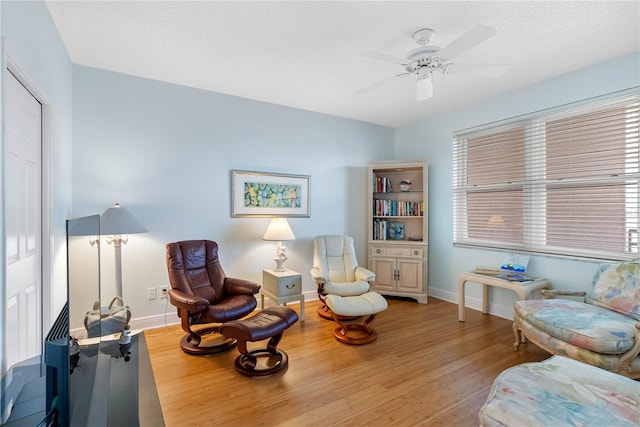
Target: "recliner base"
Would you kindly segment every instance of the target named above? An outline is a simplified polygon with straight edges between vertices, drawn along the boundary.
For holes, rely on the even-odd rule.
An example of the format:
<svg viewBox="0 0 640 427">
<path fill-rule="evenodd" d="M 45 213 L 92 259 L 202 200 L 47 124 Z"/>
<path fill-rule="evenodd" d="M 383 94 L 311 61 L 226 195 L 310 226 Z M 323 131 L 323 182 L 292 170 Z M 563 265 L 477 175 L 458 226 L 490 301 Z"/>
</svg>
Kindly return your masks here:
<svg viewBox="0 0 640 427">
<path fill-rule="evenodd" d="M 219 327 L 216 326 L 199 330 L 197 333 L 189 334 L 186 335 L 181 338 L 180 343 L 181 349 L 186 353 L 192 355 L 207 355 L 216 354 L 228 351 L 236 347 L 237 341 L 236 339 L 226 337 L 218 333 Z M 218 334 L 218 336 L 214 338 L 212 337 L 206 340 L 202 340 L 203 336 L 211 335 L 214 334 Z"/>
</svg>

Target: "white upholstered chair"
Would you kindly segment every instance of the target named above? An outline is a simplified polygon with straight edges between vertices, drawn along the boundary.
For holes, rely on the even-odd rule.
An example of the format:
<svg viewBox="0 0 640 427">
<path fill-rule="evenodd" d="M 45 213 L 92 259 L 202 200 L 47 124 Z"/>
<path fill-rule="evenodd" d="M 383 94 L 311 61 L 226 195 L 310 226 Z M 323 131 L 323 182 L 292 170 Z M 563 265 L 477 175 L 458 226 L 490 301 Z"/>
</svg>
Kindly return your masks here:
<svg viewBox="0 0 640 427">
<path fill-rule="evenodd" d="M 317 236 L 314 241 L 314 259 L 311 275 L 317 286 L 318 295 L 323 304 L 318 310 L 318 314 L 323 318 L 333 320 L 333 314 L 325 302 L 325 295 L 336 295 L 344 297 L 351 296 L 357 296 L 367 293 L 371 282 L 375 280 L 375 274 L 371 271 L 358 265 L 353 238 L 348 236 L 338 235 Z"/>
</svg>

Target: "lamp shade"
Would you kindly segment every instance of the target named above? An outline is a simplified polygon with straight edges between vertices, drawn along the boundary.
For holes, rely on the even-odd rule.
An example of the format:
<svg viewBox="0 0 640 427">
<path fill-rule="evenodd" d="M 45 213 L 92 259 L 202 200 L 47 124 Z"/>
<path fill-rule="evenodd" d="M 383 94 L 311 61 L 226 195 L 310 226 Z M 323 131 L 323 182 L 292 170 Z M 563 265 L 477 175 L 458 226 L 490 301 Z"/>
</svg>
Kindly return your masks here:
<svg viewBox="0 0 640 427">
<path fill-rule="evenodd" d="M 100 216 L 96 214 L 94 215 L 80 218 L 72 219 L 67 221 L 67 236 L 98 236 L 100 233 Z"/>
<path fill-rule="evenodd" d="M 122 207 L 117 203 L 113 207 L 106 209 L 104 213 L 101 216 L 100 230 L 102 235 L 118 235 L 142 233 L 149 231 L 126 209 Z"/>
<path fill-rule="evenodd" d="M 286 219 L 284 218 L 273 218 L 270 223 L 262 239 L 272 241 L 278 241 L 295 240 L 295 236 Z"/>
</svg>

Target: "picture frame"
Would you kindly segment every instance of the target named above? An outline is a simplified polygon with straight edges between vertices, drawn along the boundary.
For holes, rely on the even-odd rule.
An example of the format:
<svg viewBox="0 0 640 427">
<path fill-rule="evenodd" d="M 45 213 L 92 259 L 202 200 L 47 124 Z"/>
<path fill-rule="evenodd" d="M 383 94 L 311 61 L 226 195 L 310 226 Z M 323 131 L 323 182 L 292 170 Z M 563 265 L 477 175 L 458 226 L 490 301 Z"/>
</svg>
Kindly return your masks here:
<svg viewBox="0 0 640 427">
<path fill-rule="evenodd" d="M 310 200 L 309 196 L 310 176 L 306 175 L 285 174 L 239 170 L 233 169 L 231 173 L 231 216 L 235 218 L 240 217 L 310 217 Z"/>
<path fill-rule="evenodd" d="M 400 222 L 389 222 L 389 239 L 392 240 L 404 240 L 404 223 Z"/>
</svg>

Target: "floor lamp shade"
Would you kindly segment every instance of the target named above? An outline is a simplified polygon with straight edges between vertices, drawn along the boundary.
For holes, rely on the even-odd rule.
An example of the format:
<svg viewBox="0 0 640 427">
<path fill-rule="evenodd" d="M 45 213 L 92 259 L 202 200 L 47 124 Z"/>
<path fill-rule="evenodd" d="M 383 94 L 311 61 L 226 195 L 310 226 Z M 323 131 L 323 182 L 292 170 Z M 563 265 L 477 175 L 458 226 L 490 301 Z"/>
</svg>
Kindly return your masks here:
<svg viewBox="0 0 640 427">
<path fill-rule="evenodd" d="M 116 203 L 113 207 L 106 209 L 105 211 L 101 216 L 101 235 L 118 235 L 142 233 L 149 231 L 126 209 Z"/>
<path fill-rule="evenodd" d="M 121 248 L 122 244 L 127 242 L 126 235 L 131 234 L 143 233 L 148 231 L 130 212 L 116 203 L 114 207 L 106 209 L 101 216 L 100 223 L 100 234 L 108 236 L 107 243 L 113 243 L 115 251 L 115 266 L 116 270 L 115 274 L 116 296 L 122 297 L 122 277 Z"/>
</svg>

